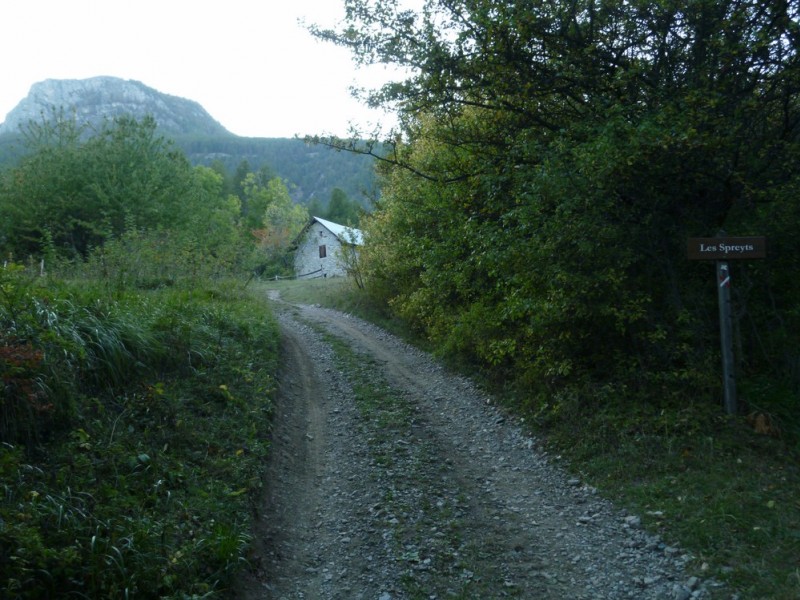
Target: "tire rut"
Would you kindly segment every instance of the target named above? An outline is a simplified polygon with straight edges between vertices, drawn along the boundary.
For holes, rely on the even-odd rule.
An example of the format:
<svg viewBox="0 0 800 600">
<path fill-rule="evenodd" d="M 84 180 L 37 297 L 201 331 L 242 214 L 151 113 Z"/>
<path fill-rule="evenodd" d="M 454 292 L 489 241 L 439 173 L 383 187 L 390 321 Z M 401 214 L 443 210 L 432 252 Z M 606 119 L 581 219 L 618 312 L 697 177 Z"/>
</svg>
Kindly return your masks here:
<svg viewBox="0 0 800 600">
<path fill-rule="evenodd" d="M 257 572 L 246 583 L 245 597 L 263 597 L 262 593 L 273 588 L 274 573 L 291 580 L 305 579 L 310 588 L 318 588 L 320 583 L 315 573 L 305 569 L 311 558 L 298 554 L 298 545 L 314 538 L 315 528 L 309 515 L 316 514 L 323 499 L 316 481 L 321 475 L 325 429 L 325 422 L 320 400 L 323 396 L 323 385 L 298 335 L 290 329 L 282 328 L 280 348 L 282 360 L 278 376 L 279 386 L 271 436 L 271 451 L 265 475 L 266 492 L 258 525 L 255 562 L 258 567 Z"/>
<path fill-rule="evenodd" d="M 273 438 L 273 448 L 259 550 L 262 566 L 241 598 L 326 598 L 392 600 L 411 598 L 634 598 L 666 600 L 709 597 L 707 587 L 683 571 L 691 557 L 638 527 L 639 519 L 615 508 L 591 487 L 562 472 L 515 420 L 495 407 L 468 379 L 448 374 L 428 356 L 367 322 L 332 310 L 275 303 L 284 337 L 284 358 Z M 358 407 L 358 387 L 376 385 L 385 400 L 373 412 L 396 410 L 408 415 L 403 426 L 387 425 L 381 414 L 371 414 Z M 344 373 L 325 335 L 334 335 L 361 359 L 358 367 Z"/>
</svg>

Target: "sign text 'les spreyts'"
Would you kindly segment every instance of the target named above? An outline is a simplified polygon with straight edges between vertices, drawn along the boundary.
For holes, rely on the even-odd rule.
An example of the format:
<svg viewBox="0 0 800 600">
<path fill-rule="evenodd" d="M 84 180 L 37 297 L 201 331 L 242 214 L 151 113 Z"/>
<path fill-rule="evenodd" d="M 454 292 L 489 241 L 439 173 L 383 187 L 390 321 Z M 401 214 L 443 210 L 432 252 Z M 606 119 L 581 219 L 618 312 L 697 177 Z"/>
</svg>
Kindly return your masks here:
<svg viewBox="0 0 800 600">
<path fill-rule="evenodd" d="M 688 259 L 693 260 L 726 260 L 766 258 L 766 238 L 761 236 L 752 237 L 724 237 L 702 238 L 689 238 L 687 249 Z"/>
</svg>

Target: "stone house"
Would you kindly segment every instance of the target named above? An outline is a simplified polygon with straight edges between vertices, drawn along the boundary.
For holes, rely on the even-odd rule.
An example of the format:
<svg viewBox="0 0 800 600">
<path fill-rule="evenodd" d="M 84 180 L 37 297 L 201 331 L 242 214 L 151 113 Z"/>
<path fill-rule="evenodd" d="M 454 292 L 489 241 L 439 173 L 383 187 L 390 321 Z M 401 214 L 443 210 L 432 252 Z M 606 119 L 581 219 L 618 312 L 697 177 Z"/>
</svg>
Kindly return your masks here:
<svg viewBox="0 0 800 600">
<path fill-rule="evenodd" d="M 347 275 L 346 265 L 343 260 L 346 252 L 357 252 L 357 247 L 363 245 L 363 236 L 361 230 L 337 224 L 317 217 L 313 217 L 304 228 L 295 240 L 294 272 L 297 278 L 308 278 L 342 276 Z"/>
</svg>

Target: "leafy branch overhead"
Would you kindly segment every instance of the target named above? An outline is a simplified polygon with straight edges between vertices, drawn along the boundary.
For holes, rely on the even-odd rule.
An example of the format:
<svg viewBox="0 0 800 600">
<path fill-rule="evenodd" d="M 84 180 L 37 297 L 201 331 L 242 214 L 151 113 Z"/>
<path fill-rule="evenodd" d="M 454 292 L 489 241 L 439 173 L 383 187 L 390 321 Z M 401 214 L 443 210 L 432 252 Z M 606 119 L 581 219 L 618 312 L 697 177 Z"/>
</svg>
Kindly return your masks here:
<svg viewBox="0 0 800 600">
<path fill-rule="evenodd" d="M 621 3 L 592 0 L 500 2 L 488 0 L 428 0 L 421 15 L 402 8 L 402 3 L 347 0 L 345 25 L 340 30 L 312 28 L 314 35 L 350 49 L 358 63 L 395 65 L 403 68 L 409 77 L 368 93 L 365 99 L 369 104 L 397 110 L 405 140 L 420 136 L 421 118 L 430 114 L 438 119 L 437 139 L 450 146 L 503 150 L 523 131 L 536 133 L 537 142 L 547 146 L 565 139 L 584 140 L 590 128 L 616 117 L 633 123 L 660 113 L 668 119 L 680 119 L 676 133 L 695 131 L 701 143 L 714 134 L 733 144 L 758 132 L 764 141 L 790 140 L 797 125 L 792 118 L 782 118 L 766 130 L 753 126 L 763 118 L 765 106 L 777 117 L 791 117 L 793 94 L 797 92 L 796 55 L 798 28 L 796 3 L 785 1 L 766 3 L 748 0 L 733 2 L 640 1 Z M 481 130 L 465 129 L 457 118 L 472 109 L 494 125 Z M 731 117 L 738 122 L 732 132 L 727 129 Z M 373 153 L 374 147 L 361 147 L 356 150 Z M 337 146 L 348 148 L 343 141 L 331 140 Z"/>
</svg>

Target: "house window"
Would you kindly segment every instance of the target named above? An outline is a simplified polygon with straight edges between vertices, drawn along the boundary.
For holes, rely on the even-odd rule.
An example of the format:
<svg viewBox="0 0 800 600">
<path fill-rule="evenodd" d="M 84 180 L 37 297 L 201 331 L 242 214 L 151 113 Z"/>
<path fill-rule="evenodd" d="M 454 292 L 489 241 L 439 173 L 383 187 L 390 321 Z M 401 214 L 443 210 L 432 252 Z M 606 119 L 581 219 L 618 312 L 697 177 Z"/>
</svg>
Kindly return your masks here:
<svg viewBox="0 0 800 600">
<path fill-rule="evenodd" d="M 326 258 L 327 254 L 326 245 L 325 246 L 324 244 L 319 246 L 319 257 L 322 258 Z"/>
</svg>

